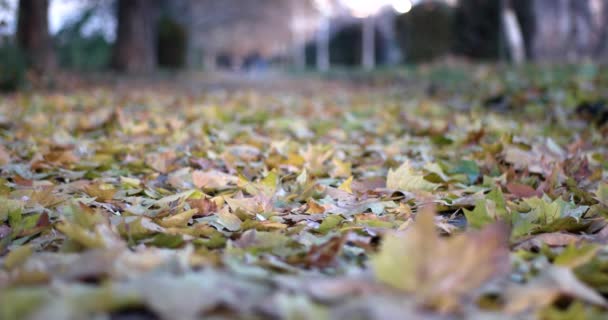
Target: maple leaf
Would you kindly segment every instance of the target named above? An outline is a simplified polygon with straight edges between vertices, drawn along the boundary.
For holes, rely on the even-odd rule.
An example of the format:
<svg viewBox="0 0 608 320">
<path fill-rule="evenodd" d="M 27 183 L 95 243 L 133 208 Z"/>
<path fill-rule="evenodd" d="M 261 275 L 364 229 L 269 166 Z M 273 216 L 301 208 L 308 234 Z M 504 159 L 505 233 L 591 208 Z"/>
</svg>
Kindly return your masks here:
<svg viewBox="0 0 608 320">
<path fill-rule="evenodd" d="M 495 276 L 502 275 L 509 270 L 508 229 L 504 224 L 499 223 L 491 225 L 477 232 L 471 232 L 454 236 L 448 239 L 440 238 L 435 229 L 434 214 L 427 209 L 417 217 L 415 224 L 403 233 L 390 235 L 385 238 L 378 254 L 372 257 L 372 265 L 377 279 L 389 285 L 414 295 L 421 304 L 434 307 L 443 312 L 452 312 L 460 308 L 462 299 L 470 295 L 478 288 Z"/>
</svg>

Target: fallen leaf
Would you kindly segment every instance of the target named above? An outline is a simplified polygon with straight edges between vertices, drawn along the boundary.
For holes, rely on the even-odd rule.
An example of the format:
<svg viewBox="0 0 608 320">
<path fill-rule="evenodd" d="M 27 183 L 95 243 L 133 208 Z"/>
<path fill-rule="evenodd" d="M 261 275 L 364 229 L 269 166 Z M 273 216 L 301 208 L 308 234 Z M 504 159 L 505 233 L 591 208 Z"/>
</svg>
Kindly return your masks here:
<svg viewBox="0 0 608 320">
<path fill-rule="evenodd" d="M 192 172 L 192 177 L 194 185 L 198 188 L 201 188 L 205 190 L 220 190 L 230 188 L 234 186 L 238 182 L 238 178 L 234 176 L 216 170 L 206 171 L 201 171 L 197 170 Z"/>
<path fill-rule="evenodd" d="M 395 190 L 412 192 L 417 191 L 432 191 L 438 188 L 440 185 L 425 180 L 423 175 L 416 173 L 409 163 L 410 162 L 404 162 L 397 170 L 390 169 L 387 176 L 386 184 L 387 188 Z"/>
<path fill-rule="evenodd" d="M 551 233 L 543 233 L 529 237 L 529 238 L 522 240 L 513 248 L 517 249 L 530 250 L 534 248 L 539 248 L 545 245 L 552 247 L 567 246 L 582 241 L 582 238 L 579 236 L 574 234 L 559 232 L 555 232 Z"/>
<path fill-rule="evenodd" d="M 224 207 L 223 209 L 219 210 L 216 214 L 218 217 L 218 222 L 228 230 L 231 231 L 237 231 L 240 229 L 242 221 L 235 215 L 234 214 L 230 212 L 228 207 Z"/>
<path fill-rule="evenodd" d="M 509 252 L 507 247 L 508 229 L 505 225 L 500 223 L 488 226 L 481 231 L 457 235 L 447 239 L 441 238 L 436 234 L 433 211 L 427 209 L 419 214 L 414 225 L 401 234 L 389 235 L 383 242 L 378 254 L 371 259 L 376 277 L 381 281 L 396 288 L 415 295 L 419 303 L 436 308 L 442 312 L 454 312 L 460 308 L 462 299 L 472 294 L 474 290 L 496 276 L 505 274 L 509 268 Z"/>
</svg>

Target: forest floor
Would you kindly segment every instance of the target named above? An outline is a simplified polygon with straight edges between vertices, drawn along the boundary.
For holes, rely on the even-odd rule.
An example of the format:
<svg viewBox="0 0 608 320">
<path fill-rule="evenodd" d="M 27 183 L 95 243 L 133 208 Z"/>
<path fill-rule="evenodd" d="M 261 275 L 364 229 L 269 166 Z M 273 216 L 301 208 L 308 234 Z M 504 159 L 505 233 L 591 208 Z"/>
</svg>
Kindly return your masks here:
<svg viewBox="0 0 608 320">
<path fill-rule="evenodd" d="M 493 66 L 438 66 L 367 74 L 339 72 L 321 77 L 317 75 L 187 75 L 123 80 L 111 77 L 73 79 L 62 90 L 25 92 L 0 97 L 0 319 L 514 319 L 602 319 L 608 317 L 608 111 L 608 73 L 592 65 L 514 68 Z"/>
</svg>

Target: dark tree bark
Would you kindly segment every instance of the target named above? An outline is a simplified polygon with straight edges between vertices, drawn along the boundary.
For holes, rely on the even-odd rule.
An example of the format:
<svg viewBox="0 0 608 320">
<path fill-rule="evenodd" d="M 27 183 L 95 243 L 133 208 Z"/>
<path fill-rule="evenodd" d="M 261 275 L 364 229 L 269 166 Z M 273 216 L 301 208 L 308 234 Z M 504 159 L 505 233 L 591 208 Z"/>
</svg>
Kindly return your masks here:
<svg viewBox="0 0 608 320">
<path fill-rule="evenodd" d="M 24 52 L 29 66 L 39 72 L 48 72 L 56 67 L 56 61 L 51 38 L 49 34 L 48 21 L 48 14 L 49 0 L 20 0 L 18 10 L 17 42 L 20 47 Z"/>
<path fill-rule="evenodd" d="M 156 54 L 155 49 L 156 29 L 157 1 L 143 0 L 119 0 L 117 16 L 118 23 L 117 30 L 117 37 L 114 49 L 112 65 L 115 69 L 126 72 L 148 72 L 153 70 L 156 65 Z"/>
</svg>

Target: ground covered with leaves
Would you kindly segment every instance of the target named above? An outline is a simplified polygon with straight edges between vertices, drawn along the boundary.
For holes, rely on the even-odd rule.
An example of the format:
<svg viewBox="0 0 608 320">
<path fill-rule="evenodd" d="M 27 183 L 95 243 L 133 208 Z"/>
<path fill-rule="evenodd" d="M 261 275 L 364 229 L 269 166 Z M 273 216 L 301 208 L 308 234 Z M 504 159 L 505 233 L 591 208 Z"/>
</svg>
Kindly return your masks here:
<svg viewBox="0 0 608 320">
<path fill-rule="evenodd" d="M 338 74 L 311 90 L 214 88 L 182 92 L 170 90 L 90 88 L 60 93 L 22 93 L 0 98 L 0 319 L 420 319 L 529 319 L 603 319 L 608 317 L 608 141 L 606 137 L 608 82 L 598 67 L 585 65 L 554 69 L 513 70 L 494 67 L 435 68 L 408 71 L 410 76 L 360 75 L 357 81 L 344 81 Z"/>
</svg>

